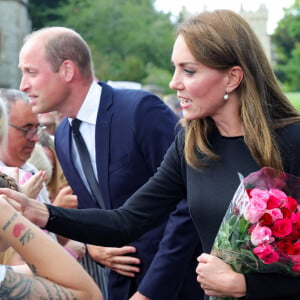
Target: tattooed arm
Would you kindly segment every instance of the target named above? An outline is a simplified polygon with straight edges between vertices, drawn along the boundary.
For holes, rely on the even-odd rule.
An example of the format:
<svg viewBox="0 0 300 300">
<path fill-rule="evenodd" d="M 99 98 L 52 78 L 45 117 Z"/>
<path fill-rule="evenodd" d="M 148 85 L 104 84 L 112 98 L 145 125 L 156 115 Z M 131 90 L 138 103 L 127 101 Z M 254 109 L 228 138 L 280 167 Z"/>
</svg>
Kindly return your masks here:
<svg viewBox="0 0 300 300">
<path fill-rule="evenodd" d="M 4 278 L 0 285 L 0 299 L 73 299 L 85 299 L 89 300 L 96 299 L 102 299 L 101 293 L 96 285 L 90 277 L 76 260 L 71 257 L 59 244 L 50 238 L 40 229 L 33 224 L 20 214 L 5 200 L 4 196 L 0 196 L 0 238 L 14 248 L 25 260 L 35 275 L 33 276 L 17 273 L 9 267 L 2 266 L 1 268 L 5 268 Z"/>
</svg>

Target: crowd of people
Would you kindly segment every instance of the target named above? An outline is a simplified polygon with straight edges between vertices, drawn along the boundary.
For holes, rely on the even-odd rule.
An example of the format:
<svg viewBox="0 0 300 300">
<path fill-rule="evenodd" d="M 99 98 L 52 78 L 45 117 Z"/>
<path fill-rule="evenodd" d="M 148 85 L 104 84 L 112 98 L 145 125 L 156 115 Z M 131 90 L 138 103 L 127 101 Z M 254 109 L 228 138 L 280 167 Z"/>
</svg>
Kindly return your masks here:
<svg viewBox="0 0 300 300">
<path fill-rule="evenodd" d="M 246 175 L 266 166 L 295 175 L 300 177 L 300 160 L 296 160 L 300 142 L 300 113 L 284 95 L 261 45 L 252 28 L 241 16 L 229 10 L 206 11 L 183 21 L 178 25 L 171 58 L 175 70 L 169 87 L 176 91 L 180 106 L 173 102 L 166 103 L 152 93 L 142 90 L 114 88 L 102 81 L 95 81 L 92 58 L 88 45 L 76 31 L 63 27 L 48 27 L 32 32 L 25 40 L 19 55 L 19 66 L 22 72 L 20 90 L 1 89 L 0 132 L 2 144 L 0 148 L 1 169 L 0 178 L 0 236 L 3 241 L 3 253 L 11 253 L 0 271 L 0 293 L 19 293 L 16 286 L 3 287 L 12 278 L 21 283 L 27 280 L 38 289 L 24 291 L 25 298 L 34 299 L 40 289 L 43 296 L 49 286 L 48 300 L 53 289 L 67 299 L 71 295 L 80 299 L 131 300 L 181 300 L 206 299 L 210 297 L 247 299 L 294 300 L 300 297 L 299 277 L 276 273 L 238 273 L 227 263 L 211 253 L 212 246 L 225 213 L 239 183 L 238 173 Z M 44 245 L 39 254 L 36 245 L 39 243 Z"/>
</svg>

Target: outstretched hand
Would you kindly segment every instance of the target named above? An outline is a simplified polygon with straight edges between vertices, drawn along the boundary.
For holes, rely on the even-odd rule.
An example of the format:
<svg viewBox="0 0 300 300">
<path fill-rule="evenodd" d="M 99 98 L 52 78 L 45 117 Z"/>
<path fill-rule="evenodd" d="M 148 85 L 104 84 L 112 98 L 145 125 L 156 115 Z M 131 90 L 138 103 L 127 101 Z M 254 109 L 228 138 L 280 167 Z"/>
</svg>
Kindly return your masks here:
<svg viewBox="0 0 300 300">
<path fill-rule="evenodd" d="M 35 200 L 28 197 L 24 194 L 13 190 L 8 188 L 0 188 L 0 194 L 7 196 L 7 200 L 14 208 L 22 213 L 26 218 L 40 227 L 45 227 L 48 221 L 49 217 L 49 213 L 47 207 L 43 204 Z"/>
</svg>

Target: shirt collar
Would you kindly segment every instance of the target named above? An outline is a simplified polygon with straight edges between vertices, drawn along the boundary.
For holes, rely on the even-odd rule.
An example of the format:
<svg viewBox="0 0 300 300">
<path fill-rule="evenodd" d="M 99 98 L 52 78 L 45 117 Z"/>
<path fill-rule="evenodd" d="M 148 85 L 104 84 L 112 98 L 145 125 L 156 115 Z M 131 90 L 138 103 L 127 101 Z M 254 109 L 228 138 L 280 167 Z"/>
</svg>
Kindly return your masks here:
<svg viewBox="0 0 300 300">
<path fill-rule="evenodd" d="M 98 112 L 99 107 L 102 88 L 96 81 L 93 81 L 91 85 L 83 103 L 80 108 L 76 117 L 77 118 L 84 122 L 86 122 L 95 125 L 96 123 Z M 69 118 L 69 122 L 71 123 L 72 119 L 73 118 Z"/>
</svg>

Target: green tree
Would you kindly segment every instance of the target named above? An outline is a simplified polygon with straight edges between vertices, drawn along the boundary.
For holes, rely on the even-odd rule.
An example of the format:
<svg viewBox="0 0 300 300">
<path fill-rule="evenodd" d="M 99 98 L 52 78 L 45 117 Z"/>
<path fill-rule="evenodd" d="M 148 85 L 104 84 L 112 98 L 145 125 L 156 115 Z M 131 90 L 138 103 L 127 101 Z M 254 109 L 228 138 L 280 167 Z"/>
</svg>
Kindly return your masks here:
<svg viewBox="0 0 300 300">
<path fill-rule="evenodd" d="M 283 84 L 285 90 L 290 91 L 295 91 L 300 90 L 299 72 L 300 68 L 300 43 L 299 45 L 300 37 L 300 0 L 295 0 L 294 4 L 289 8 L 285 9 L 284 15 L 283 19 L 279 22 L 277 27 L 272 37 L 272 41 L 273 41 L 275 45 L 275 49 L 277 57 L 277 63 L 275 69 L 275 71 L 279 79 Z"/>
<path fill-rule="evenodd" d="M 164 89 L 168 89 L 166 82 L 166 72 L 171 75 L 171 69 L 170 58 L 173 41 L 174 24 L 170 21 L 170 15 L 156 11 L 154 7 L 154 0 L 132 0 L 128 1 L 120 0 L 100 0 L 102 1 L 88 0 L 83 1 L 75 0 L 62 1 L 59 6 L 53 9 L 49 8 L 47 14 L 52 16 L 46 25 L 55 25 L 66 26 L 74 29 L 79 32 L 88 43 L 92 52 L 96 76 L 102 80 L 126 80 L 150 83 L 152 77 L 153 79 L 152 84 L 158 84 L 162 85 Z M 160 69 L 165 76 L 151 76 L 151 69 L 156 71 Z M 149 64 L 156 68 L 147 68 Z M 162 78 L 161 82 L 158 78 Z"/>
<path fill-rule="evenodd" d="M 55 9 L 62 3 L 63 3 L 63 0 L 30 0 L 29 3 L 28 10 L 31 18 L 32 24 L 33 29 L 37 29 L 46 26 L 51 19 L 52 21 L 56 19 L 56 14 L 54 10 Z"/>
</svg>

